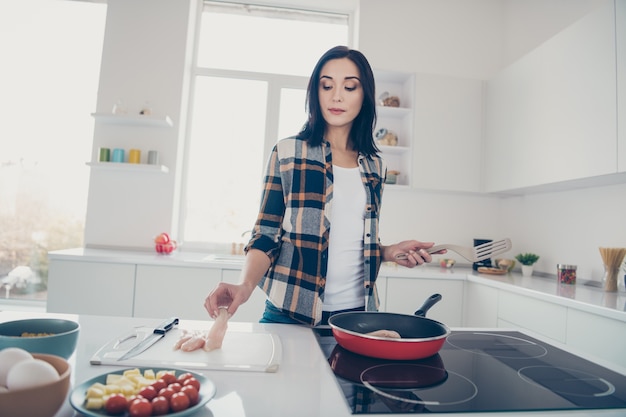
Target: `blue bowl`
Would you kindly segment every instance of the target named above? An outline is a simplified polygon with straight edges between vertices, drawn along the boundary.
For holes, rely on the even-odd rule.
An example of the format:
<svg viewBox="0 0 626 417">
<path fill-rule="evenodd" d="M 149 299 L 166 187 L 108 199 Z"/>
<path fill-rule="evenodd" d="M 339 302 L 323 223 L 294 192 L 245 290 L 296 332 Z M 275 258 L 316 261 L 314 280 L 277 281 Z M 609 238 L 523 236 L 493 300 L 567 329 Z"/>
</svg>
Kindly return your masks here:
<svg viewBox="0 0 626 417">
<path fill-rule="evenodd" d="M 48 318 L 37 318 L 35 319 L 26 319 L 0 323 L 0 349 L 11 347 L 17 347 L 32 353 L 51 354 L 67 359 L 72 355 L 76 348 L 80 326 L 77 322 L 62 319 Z M 26 333 L 30 335 L 23 335 Z"/>
</svg>

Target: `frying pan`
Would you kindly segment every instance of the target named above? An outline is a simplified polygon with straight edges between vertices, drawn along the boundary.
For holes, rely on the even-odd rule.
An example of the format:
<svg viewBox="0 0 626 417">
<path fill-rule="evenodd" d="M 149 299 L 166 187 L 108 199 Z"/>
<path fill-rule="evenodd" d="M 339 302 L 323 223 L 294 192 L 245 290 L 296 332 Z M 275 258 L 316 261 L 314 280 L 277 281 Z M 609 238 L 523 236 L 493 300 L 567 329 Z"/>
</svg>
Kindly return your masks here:
<svg viewBox="0 0 626 417">
<path fill-rule="evenodd" d="M 438 353 L 451 331 L 446 325 L 434 320 L 425 317 L 427 311 L 442 298 L 440 294 L 434 294 L 425 301 L 421 308 L 411 315 L 383 312 L 348 312 L 336 314 L 330 317 L 328 322 L 339 345 L 348 350 L 361 355 L 384 359 L 401 360 L 410 360 L 427 358 Z M 366 334 L 379 330 L 393 330 L 400 334 L 400 339 L 382 337 Z"/>
</svg>

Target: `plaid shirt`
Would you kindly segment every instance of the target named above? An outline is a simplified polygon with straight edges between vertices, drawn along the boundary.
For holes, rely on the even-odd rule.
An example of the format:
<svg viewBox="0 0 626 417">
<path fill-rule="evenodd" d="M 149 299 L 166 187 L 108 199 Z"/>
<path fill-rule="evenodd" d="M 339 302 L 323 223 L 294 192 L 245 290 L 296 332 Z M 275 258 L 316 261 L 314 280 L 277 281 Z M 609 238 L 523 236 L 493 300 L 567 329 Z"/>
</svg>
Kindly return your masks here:
<svg viewBox="0 0 626 417">
<path fill-rule="evenodd" d="M 312 147 L 304 140 L 292 137 L 279 141 L 272 150 L 267 170 L 259 215 L 246 251 L 252 248 L 265 252 L 271 260 L 271 265 L 259 285 L 274 305 L 280 308 L 295 320 L 311 325 L 317 325 L 321 320 L 328 255 L 329 233 L 330 229 L 329 214 L 332 209 L 333 179 L 331 151 L 328 142 Z M 379 217 L 386 167 L 383 159 L 378 156 L 359 155 L 358 164 L 367 196 L 364 232 L 364 303 L 368 311 L 378 310 L 379 302 L 375 282 L 381 263 L 381 253 L 378 234 Z"/>
</svg>

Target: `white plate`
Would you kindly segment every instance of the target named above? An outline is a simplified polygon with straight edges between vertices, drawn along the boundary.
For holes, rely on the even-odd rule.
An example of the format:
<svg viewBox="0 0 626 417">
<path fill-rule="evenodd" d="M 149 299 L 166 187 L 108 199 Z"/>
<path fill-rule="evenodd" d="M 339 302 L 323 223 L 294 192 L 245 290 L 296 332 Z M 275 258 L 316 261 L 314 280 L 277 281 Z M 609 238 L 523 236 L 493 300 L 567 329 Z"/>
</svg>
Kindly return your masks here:
<svg viewBox="0 0 626 417">
<path fill-rule="evenodd" d="M 100 410 L 92 410 L 85 408 L 85 396 L 88 388 L 95 383 L 105 383 L 108 374 L 122 374 L 128 369 L 139 369 L 143 375 L 145 370 L 152 369 L 156 373 L 162 370 L 169 371 L 175 371 L 176 376 L 189 372 L 200 382 L 199 401 L 197 404 L 185 410 L 175 413 L 169 413 L 164 416 L 171 417 L 182 417 L 191 415 L 207 404 L 207 402 L 213 398 L 216 392 L 215 384 L 208 378 L 203 375 L 186 370 L 170 368 L 140 367 L 138 368 L 128 368 L 105 373 L 84 382 L 74 388 L 70 396 L 70 403 L 75 410 L 84 415 L 92 417 L 110 417 L 104 409 Z"/>
</svg>

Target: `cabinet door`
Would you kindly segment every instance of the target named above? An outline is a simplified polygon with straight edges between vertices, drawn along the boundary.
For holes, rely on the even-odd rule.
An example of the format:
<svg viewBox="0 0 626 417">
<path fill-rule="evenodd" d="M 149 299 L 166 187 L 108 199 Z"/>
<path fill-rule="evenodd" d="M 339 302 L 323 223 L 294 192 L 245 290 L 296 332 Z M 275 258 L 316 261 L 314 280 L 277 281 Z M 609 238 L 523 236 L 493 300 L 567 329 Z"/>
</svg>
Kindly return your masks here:
<svg viewBox="0 0 626 417">
<path fill-rule="evenodd" d="M 424 74 L 416 74 L 416 82 L 415 127 L 413 153 L 413 187 L 422 189 L 475 192 L 481 191 L 482 144 L 483 128 L 483 81 Z"/>
<path fill-rule="evenodd" d="M 599 316 L 570 308 L 568 309 L 567 332 L 567 345 L 579 349 L 604 360 L 626 367 L 626 357 L 623 350 L 626 346 L 626 324 L 625 322 Z"/>
<path fill-rule="evenodd" d="M 378 276 L 376 280 L 376 285 L 379 297 L 380 304 L 379 311 L 384 312 L 388 311 L 386 303 L 387 295 L 387 284 L 388 278 L 384 276 Z"/>
<path fill-rule="evenodd" d="M 618 172 L 626 172 L 626 0 L 616 0 L 616 31 L 617 65 L 618 111 Z"/>
<path fill-rule="evenodd" d="M 413 315 L 415 311 L 419 309 L 427 298 L 434 294 L 438 293 L 442 295 L 442 300 L 431 308 L 427 313 L 427 317 L 441 322 L 451 327 L 457 327 L 462 325 L 463 291 L 463 281 L 434 279 L 388 277 L 386 292 L 386 311 L 390 312 Z"/>
<path fill-rule="evenodd" d="M 137 271 L 134 303 L 134 316 L 149 318 L 163 318 L 171 316 L 176 316 L 182 319 L 206 320 L 210 317 L 204 307 L 205 298 L 221 279 L 221 270 L 216 268 L 169 267 L 163 266 L 137 265 Z"/>
<path fill-rule="evenodd" d="M 500 290 L 498 304 L 498 319 L 515 325 L 515 327 L 520 327 L 540 334 L 553 339 L 561 343 L 566 343 L 567 308 L 563 306 L 529 297 Z"/>
<path fill-rule="evenodd" d="M 465 302 L 464 306 L 463 323 L 463 327 L 482 327 L 493 328 L 498 327 L 498 290 L 494 288 L 479 284 L 470 281 L 466 281 L 465 286 Z"/>
<path fill-rule="evenodd" d="M 135 264 L 125 264 L 70 261 L 51 259 L 49 265 L 47 311 L 57 313 L 87 314 L 94 315 L 133 316 L 133 298 L 135 279 Z"/>
<path fill-rule="evenodd" d="M 606 0 L 602 6 L 561 32 L 487 82 L 485 145 L 485 188 L 487 192 L 502 191 L 580 179 L 615 173 L 617 168 L 615 152 L 617 136 L 616 105 L 615 93 L 616 89 L 615 34 L 613 2 Z"/>
<path fill-rule="evenodd" d="M 241 306 L 239 308 L 233 318 L 234 321 L 249 322 L 258 322 L 262 317 L 265 306 L 266 296 L 257 286 L 248 301 Z M 240 276 L 240 270 L 223 269 L 222 272 L 222 281 L 230 283 L 238 283 Z"/>
</svg>

